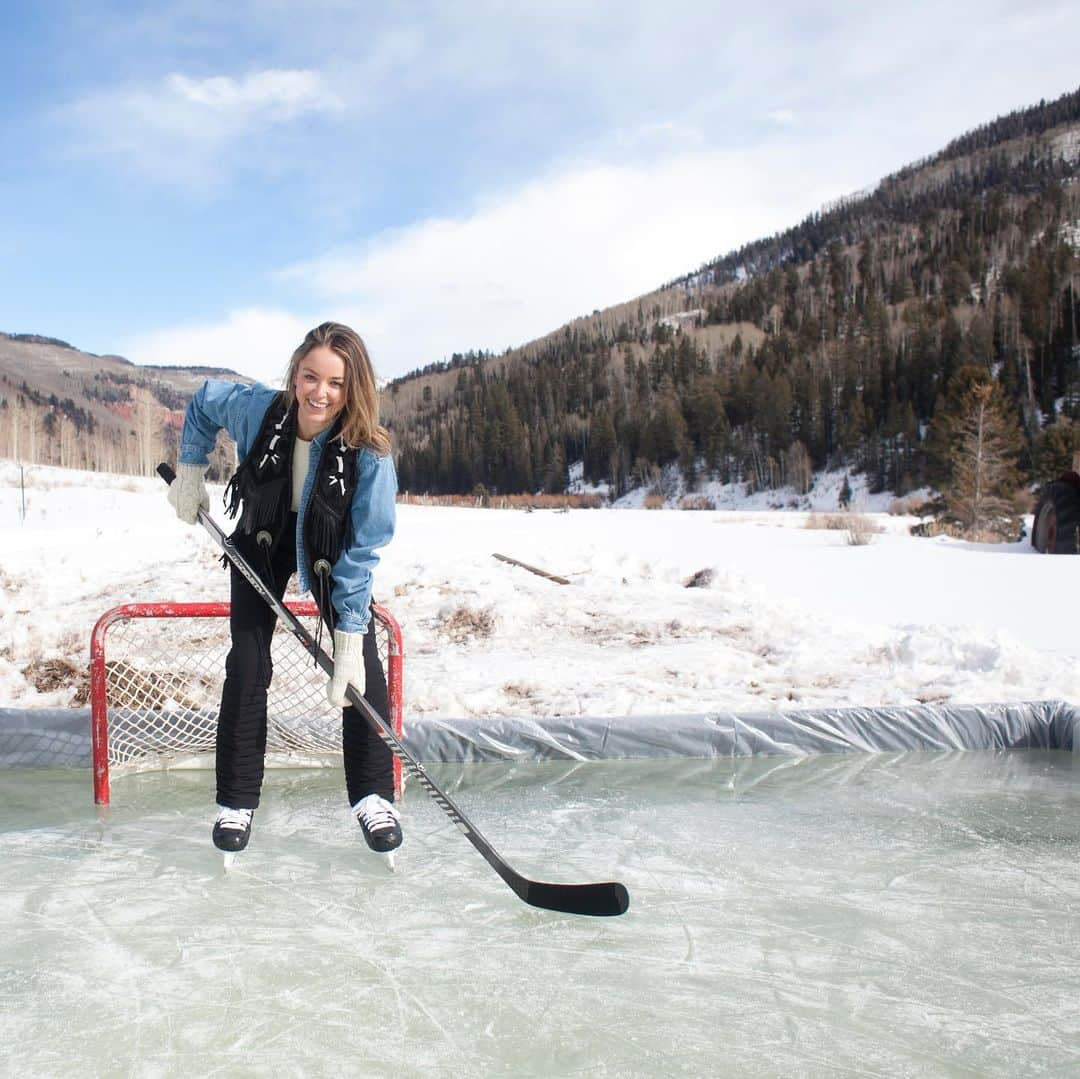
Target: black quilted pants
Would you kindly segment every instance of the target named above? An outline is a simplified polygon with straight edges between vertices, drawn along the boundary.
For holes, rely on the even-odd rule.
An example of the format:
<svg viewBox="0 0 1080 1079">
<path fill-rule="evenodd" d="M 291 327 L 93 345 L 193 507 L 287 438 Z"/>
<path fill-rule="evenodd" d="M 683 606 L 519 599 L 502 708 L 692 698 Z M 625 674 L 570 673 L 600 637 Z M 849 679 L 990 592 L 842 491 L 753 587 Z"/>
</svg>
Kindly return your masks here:
<svg viewBox="0 0 1080 1079">
<path fill-rule="evenodd" d="M 231 566 L 231 649 L 227 658 L 216 745 L 217 803 L 222 806 L 254 809 L 259 805 L 267 734 L 267 692 L 273 673 L 270 643 L 277 618 L 271 609 L 236 569 Z M 342 741 L 347 792 L 350 806 L 371 792 L 393 801 L 393 755 L 360 714 L 350 706 L 343 710 Z M 295 514 L 271 563 L 269 575 L 258 555 L 247 558 L 280 600 L 296 567 Z M 366 699 L 381 716 L 388 716 L 387 684 L 377 647 L 373 617 L 363 647 L 366 675 Z"/>
</svg>

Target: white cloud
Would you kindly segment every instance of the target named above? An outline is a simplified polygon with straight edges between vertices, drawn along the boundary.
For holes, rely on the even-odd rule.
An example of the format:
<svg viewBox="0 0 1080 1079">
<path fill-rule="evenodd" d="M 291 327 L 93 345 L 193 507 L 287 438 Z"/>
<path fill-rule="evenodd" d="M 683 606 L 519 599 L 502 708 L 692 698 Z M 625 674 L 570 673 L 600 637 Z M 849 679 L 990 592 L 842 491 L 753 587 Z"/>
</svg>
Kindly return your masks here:
<svg viewBox="0 0 1080 1079">
<path fill-rule="evenodd" d="M 91 94 L 65 107 L 59 117 L 71 128 L 74 152 L 88 156 L 113 156 L 156 178 L 184 184 L 212 184 L 239 157 L 241 141 L 250 136 L 290 124 L 308 114 L 340 112 L 345 106 L 319 72 L 307 70 L 270 70 L 256 71 L 244 77 L 217 76 L 196 79 L 174 72 L 153 85 L 128 85 Z"/>
<path fill-rule="evenodd" d="M 176 326 L 133 338 L 123 344 L 122 353 L 136 363 L 176 366 L 196 366 L 203 365 L 228 368 L 270 384 L 279 384 L 285 373 L 291 354 L 310 328 L 322 319 L 309 319 L 290 313 L 260 308 L 246 308 L 229 313 L 222 322 L 210 324 Z"/>
<path fill-rule="evenodd" d="M 380 376 L 394 376 L 474 347 L 499 351 L 549 332 L 573 317 L 635 297 L 729 249 L 786 226 L 849 188 L 824 174 L 784 167 L 777 154 L 691 153 L 648 168 L 585 164 L 508 192 L 458 219 L 432 219 L 382 235 L 362 249 L 337 251 L 288 267 L 275 276 L 304 298 L 303 308 L 322 313 L 309 318 L 271 308 L 230 313 L 219 326 L 178 327 L 131 342 L 126 353 L 141 362 L 215 362 L 261 378 L 278 376 L 289 353 L 309 327 L 327 317 L 350 323 L 366 338 Z"/>
<path fill-rule="evenodd" d="M 250 121 L 252 117 L 261 116 L 270 122 L 286 122 L 305 112 L 341 109 L 341 102 L 327 87 L 321 75 L 312 71 L 268 70 L 255 73 L 239 81 L 223 75 L 197 80 L 176 73 L 166 77 L 164 90 L 167 95 L 210 110 L 217 115 L 230 114 L 240 122 Z"/>
<path fill-rule="evenodd" d="M 703 146 L 707 141 L 700 128 L 680 122 L 667 120 L 645 123 L 631 129 L 617 131 L 614 137 L 616 144 L 638 150 L 652 148 L 665 149 L 671 147 L 675 148 L 698 147 Z"/>
<path fill-rule="evenodd" d="M 801 169 L 796 175 L 767 156 L 716 152 L 683 155 L 649 167 L 584 166 L 538 181 L 481 206 L 468 217 L 427 221 L 383 236 L 362 250 L 329 254 L 288 269 L 287 277 L 327 301 L 335 300 L 354 313 L 384 374 L 397 374 L 470 348 L 501 349 L 526 342 L 594 309 L 629 300 L 731 248 L 791 224 L 824 201 L 847 190 Z"/>
</svg>

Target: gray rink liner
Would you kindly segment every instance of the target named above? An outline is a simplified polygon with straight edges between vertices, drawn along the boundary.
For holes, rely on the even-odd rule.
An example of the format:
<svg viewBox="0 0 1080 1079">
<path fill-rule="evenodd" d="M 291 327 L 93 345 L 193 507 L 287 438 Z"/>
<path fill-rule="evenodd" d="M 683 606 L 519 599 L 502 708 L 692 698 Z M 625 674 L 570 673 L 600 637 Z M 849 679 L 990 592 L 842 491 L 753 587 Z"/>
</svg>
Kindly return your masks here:
<svg viewBox="0 0 1080 1079">
<path fill-rule="evenodd" d="M 1037 748 L 1080 752 L 1080 707 L 1061 701 L 976 705 L 935 705 L 771 711 L 755 713 L 713 712 L 688 715 L 639 715 L 623 717 L 512 717 L 479 720 L 424 717 L 406 721 L 405 743 L 419 761 L 470 762 L 520 760 L 592 760 L 682 758 L 708 759 L 760 755 L 808 755 L 844 752 L 891 752 Z M 0 709 L 0 768 L 89 767 L 91 762 L 90 709 Z"/>
</svg>

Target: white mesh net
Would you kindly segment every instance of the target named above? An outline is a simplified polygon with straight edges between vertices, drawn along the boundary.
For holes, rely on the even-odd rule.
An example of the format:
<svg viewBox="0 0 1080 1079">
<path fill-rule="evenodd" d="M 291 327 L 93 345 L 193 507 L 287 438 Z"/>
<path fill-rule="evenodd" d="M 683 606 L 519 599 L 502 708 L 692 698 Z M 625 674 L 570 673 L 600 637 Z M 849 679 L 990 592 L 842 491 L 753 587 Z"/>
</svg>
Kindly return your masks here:
<svg viewBox="0 0 1080 1079">
<path fill-rule="evenodd" d="M 167 765 L 173 759 L 213 752 L 226 658 L 230 645 L 228 616 L 177 616 L 178 605 L 172 605 L 169 617 L 130 617 L 111 623 L 104 640 L 109 768 Z M 326 677 L 297 639 L 279 623 L 272 642 L 274 672 L 268 696 L 267 758 L 272 763 L 310 763 L 341 757 L 341 711 L 328 705 L 325 695 Z M 393 716 L 395 688 L 389 665 L 390 653 L 401 654 L 394 646 L 395 627 L 377 611 L 375 615 L 380 656 L 387 674 Z M 300 619 L 314 636 L 319 618 L 304 614 Z"/>
</svg>

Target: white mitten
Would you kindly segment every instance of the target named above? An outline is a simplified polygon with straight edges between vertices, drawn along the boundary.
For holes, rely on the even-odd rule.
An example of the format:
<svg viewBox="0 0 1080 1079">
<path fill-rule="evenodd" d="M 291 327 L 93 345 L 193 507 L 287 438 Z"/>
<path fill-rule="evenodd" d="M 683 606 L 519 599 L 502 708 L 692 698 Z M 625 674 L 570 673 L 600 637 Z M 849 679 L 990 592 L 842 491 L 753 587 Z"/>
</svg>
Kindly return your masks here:
<svg viewBox="0 0 1080 1079">
<path fill-rule="evenodd" d="M 366 675 L 363 656 L 363 644 L 366 634 L 361 632 L 349 632 L 334 630 L 334 672 L 327 688 L 327 699 L 333 707 L 344 707 L 346 703 L 346 688 L 349 683 L 363 696 L 366 688 Z"/>
<path fill-rule="evenodd" d="M 178 465 L 176 477 L 168 489 L 168 501 L 174 508 L 179 519 L 193 525 L 197 523 L 199 509 L 209 510 L 209 499 L 204 480 L 207 465 L 187 464 L 182 463 Z"/>
</svg>

